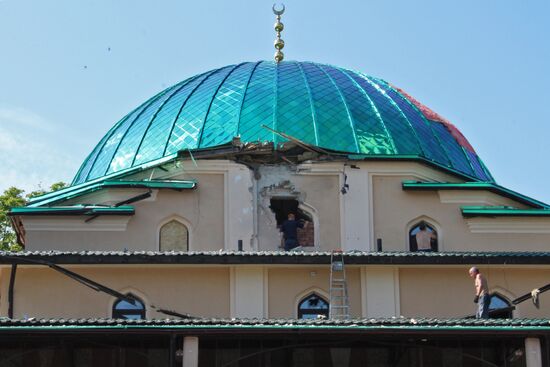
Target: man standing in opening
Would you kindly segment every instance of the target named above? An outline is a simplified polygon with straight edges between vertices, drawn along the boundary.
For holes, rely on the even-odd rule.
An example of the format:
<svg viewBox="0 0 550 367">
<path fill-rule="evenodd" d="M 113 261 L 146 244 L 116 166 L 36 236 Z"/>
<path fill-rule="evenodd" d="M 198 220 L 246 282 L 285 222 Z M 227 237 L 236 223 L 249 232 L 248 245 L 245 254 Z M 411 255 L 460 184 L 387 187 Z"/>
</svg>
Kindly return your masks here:
<svg viewBox="0 0 550 367">
<path fill-rule="evenodd" d="M 294 248 L 299 246 L 297 238 L 297 228 L 303 228 L 307 227 L 307 221 L 305 224 L 301 221 L 297 221 L 294 213 L 289 213 L 286 221 L 283 222 L 280 229 L 283 234 L 284 242 L 284 248 L 286 252 Z"/>
<path fill-rule="evenodd" d="M 419 226 L 419 230 L 414 237 L 416 237 L 417 249 L 419 251 L 432 251 L 431 241 L 436 239 L 436 236 L 433 231 L 429 230 L 423 221 Z"/>
<path fill-rule="evenodd" d="M 478 304 L 478 308 L 476 314 L 476 318 L 489 318 L 489 310 L 490 298 L 487 281 L 484 275 L 483 276 L 476 267 L 469 268 L 469 273 L 470 277 L 474 278 L 475 293 L 474 302 Z"/>
</svg>

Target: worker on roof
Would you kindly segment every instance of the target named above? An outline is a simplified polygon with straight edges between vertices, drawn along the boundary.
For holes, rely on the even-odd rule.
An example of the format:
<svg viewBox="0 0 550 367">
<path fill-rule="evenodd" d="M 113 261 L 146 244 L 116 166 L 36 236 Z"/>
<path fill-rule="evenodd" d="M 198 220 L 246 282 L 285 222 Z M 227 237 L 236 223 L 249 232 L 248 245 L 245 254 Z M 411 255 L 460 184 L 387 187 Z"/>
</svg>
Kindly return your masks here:
<svg viewBox="0 0 550 367">
<path fill-rule="evenodd" d="M 475 294 L 474 301 L 478 306 L 476 314 L 476 318 L 489 318 L 489 312 L 490 298 L 487 279 L 480 273 L 479 269 L 475 267 L 471 267 L 469 270 L 470 277 L 474 278 Z"/>
</svg>

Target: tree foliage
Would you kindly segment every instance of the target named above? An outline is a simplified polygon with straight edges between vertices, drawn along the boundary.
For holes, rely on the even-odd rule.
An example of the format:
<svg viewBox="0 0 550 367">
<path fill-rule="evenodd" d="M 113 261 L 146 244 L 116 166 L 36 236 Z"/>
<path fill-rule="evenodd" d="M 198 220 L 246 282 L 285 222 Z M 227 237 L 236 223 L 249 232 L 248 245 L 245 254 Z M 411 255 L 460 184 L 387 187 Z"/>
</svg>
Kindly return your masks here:
<svg viewBox="0 0 550 367">
<path fill-rule="evenodd" d="M 0 197 L 0 250 L 5 251 L 19 251 L 23 249 L 17 242 L 16 234 L 11 225 L 11 222 L 8 213 L 11 208 L 27 205 L 28 199 L 61 189 L 67 186 L 67 184 L 63 182 L 56 182 L 50 186 L 50 191 L 40 190 L 34 191 L 25 196 L 23 190 L 16 187 L 11 187 L 5 190 L 4 192 Z"/>
<path fill-rule="evenodd" d="M 24 191 L 15 187 L 9 187 L 0 197 L 0 249 L 4 251 L 17 251 L 22 249 L 16 240 L 16 235 L 11 226 L 11 221 L 7 214 L 9 210 L 14 207 L 24 206 L 26 204 L 26 200 L 23 195 Z"/>
</svg>

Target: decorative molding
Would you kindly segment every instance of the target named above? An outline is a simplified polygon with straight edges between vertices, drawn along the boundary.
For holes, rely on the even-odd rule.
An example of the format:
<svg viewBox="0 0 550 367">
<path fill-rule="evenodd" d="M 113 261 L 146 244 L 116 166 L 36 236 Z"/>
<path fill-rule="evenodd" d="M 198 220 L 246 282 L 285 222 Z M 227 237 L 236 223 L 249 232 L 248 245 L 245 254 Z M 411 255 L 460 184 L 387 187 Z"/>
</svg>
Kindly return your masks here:
<svg viewBox="0 0 550 367">
<path fill-rule="evenodd" d="M 538 218 L 523 218 L 519 219 L 505 218 L 466 218 L 466 222 L 471 233 L 493 233 L 536 234 L 550 234 L 550 221 L 547 220 L 543 221 Z"/>
<path fill-rule="evenodd" d="M 360 269 L 360 279 L 361 293 L 360 291 L 361 297 L 361 317 L 363 318 L 367 318 L 368 316 L 367 301 L 367 268 L 363 265 Z"/>
<path fill-rule="evenodd" d="M 269 270 L 266 266 L 263 269 L 263 315 L 265 319 L 269 319 Z"/>
<path fill-rule="evenodd" d="M 35 217 L 22 219 L 24 227 L 27 232 L 36 231 L 67 231 L 71 232 L 80 231 L 126 231 L 128 222 L 132 218 L 128 216 L 119 216 L 99 217 L 87 222 L 84 221 L 89 217 L 80 217 L 76 218 L 64 217 L 58 217 L 54 219 L 50 216 L 37 216 Z"/>
<path fill-rule="evenodd" d="M 235 266 L 231 266 L 229 270 L 229 290 L 230 298 L 229 302 L 230 306 L 230 317 L 235 319 L 236 315 L 236 283 Z"/>
<path fill-rule="evenodd" d="M 399 268 L 394 268 L 393 274 L 394 286 L 394 308 L 395 316 L 399 316 L 401 315 L 400 308 L 400 279 Z"/>
<path fill-rule="evenodd" d="M 441 203 L 448 204 L 473 204 L 487 206 L 503 206 L 510 205 L 513 201 L 486 191 L 477 191 L 455 190 L 437 190 Z"/>
</svg>

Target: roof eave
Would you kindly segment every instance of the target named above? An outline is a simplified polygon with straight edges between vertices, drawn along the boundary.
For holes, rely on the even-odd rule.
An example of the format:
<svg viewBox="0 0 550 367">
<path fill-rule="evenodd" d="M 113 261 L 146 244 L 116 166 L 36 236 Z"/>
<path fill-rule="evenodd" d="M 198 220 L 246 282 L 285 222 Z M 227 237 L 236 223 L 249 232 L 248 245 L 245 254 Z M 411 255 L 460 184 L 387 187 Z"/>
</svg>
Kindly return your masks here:
<svg viewBox="0 0 550 367">
<path fill-rule="evenodd" d="M 550 205 L 501 186 L 490 182 L 468 182 L 460 183 L 438 182 L 403 181 L 402 186 L 403 190 L 416 191 L 426 191 L 449 190 L 485 190 L 521 203 L 535 208 L 550 209 Z"/>
</svg>

